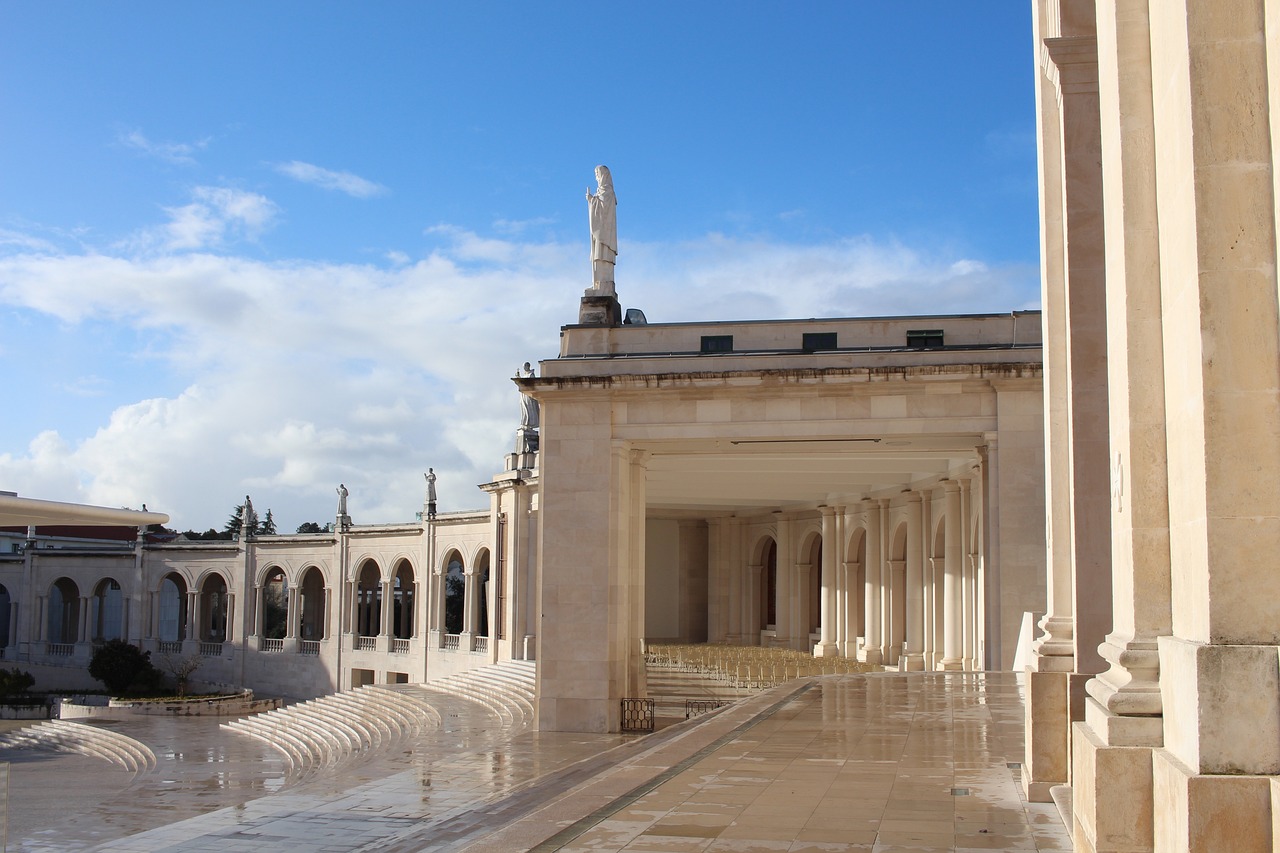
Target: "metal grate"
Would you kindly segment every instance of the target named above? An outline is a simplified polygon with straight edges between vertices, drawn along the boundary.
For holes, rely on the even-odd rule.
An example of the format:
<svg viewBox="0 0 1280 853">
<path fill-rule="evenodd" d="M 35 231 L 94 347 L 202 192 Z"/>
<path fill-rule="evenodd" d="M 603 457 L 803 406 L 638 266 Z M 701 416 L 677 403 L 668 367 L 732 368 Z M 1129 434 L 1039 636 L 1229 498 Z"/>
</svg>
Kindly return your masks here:
<svg viewBox="0 0 1280 853">
<path fill-rule="evenodd" d="M 624 698 L 621 701 L 621 732 L 651 732 L 655 731 L 654 699 Z"/>
<path fill-rule="evenodd" d="M 715 710 L 729 703 L 721 700 L 699 700 L 685 699 L 685 719 L 689 719 Z"/>
</svg>

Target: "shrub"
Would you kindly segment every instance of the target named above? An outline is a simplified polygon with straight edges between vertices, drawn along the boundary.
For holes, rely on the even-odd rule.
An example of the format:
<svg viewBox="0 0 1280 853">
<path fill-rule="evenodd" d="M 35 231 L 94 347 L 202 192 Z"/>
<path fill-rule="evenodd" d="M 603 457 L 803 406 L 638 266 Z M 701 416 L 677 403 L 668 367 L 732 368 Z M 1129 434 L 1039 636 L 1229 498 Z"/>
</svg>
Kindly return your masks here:
<svg viewBox="0 0 1280 853">
<path fill-rule="evenodd" d="M 29 673 L 15 667 L 11 670 L 0 669 L 0 697 L 12 697 L 25 692 L 35 684 L 35 678 Z"/>
<path fill-rule="evenodd" d="M 104 684 L 111 694 L 122 694 L 128 692 L 154 692 L 162 683 L 162 675 L 150 661 L 150 653 L 119 639 L 107 641 L 96 649 L 88 667 L 89 674 Z"/>
</svg>

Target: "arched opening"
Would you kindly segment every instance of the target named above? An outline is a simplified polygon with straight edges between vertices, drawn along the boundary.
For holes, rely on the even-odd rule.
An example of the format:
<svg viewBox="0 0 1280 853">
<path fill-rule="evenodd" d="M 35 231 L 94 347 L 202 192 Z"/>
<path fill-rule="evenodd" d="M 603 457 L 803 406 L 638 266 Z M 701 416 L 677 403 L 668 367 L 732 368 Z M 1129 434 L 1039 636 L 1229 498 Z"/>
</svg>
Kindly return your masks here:
<svg viewBox="0 0 1280 853">
<path fill-rule="evenodd" d="M 48 609 L 48 639 L 50 643 L 68 644 L 77 642 L 80 613 L 78 586 L 66 577 L 56 580 L 50 590 Z"/>
<path fill-rule="evenodd" d="M 414 569 L 408 560 L 401 560 L 397 565 L 393 583 L 393 635 L 399 639 L 408 639 L 414 637 L 415 579 Z"/>
<path fill-rule="evenodd" d="M 312 566 L 304 571 L 299 589 L 300 599 L 300 610 L 299 637 L 303 640 L 319 641 L 325 638 L 327 633 L 325 621 L 327 592 L 325 588 L 323 573 L 318 567 Z"/>
<path fill-rule="evenodd" d="M 461 556 L 455 549 L 446 556 L 446 569 L 443 580 L 445 585 L 444 606 L 444 633 L 449 634 L 459 634 L 463 631 L 465 599 L 465 571 Z"/>
<path fill-rule="evenodd" d="M 866 554 L 867 535 L 865 528 L 859 527 L 852 532 L 853 540 L 846 552 L 851 555 L 852 563 L 846 577 L 846 587 L 848 599 L 846 605 L 846 614 L 850 648 L 845 654 L 856 654 L 853 645 L 862 641 L 855 638 L 865 638 Z"/>
<path fill-rule="evenodd" d="M 364 637 L 377 637 L 381 629 L 381 613 L 382 603 L 381 572 L 374 560 L 367 560 L 362 564 L 358 577 L 356 596 L 357 612 L 357 635 Z"/>
<path fill-rule="evenodd" d="M 226 580 L 219 574 L 215 573 L 208 576 L 203 583 L 200 590 L 200 641 L 214 643 L 225 642 L 228 638 L 228 596 Z"/>
<path fill-rule="evenodd" d="M 760 614 L 761 624 L 764 629 L 771 630 L 776 629 L 777 619 L 777 550 L 776 541 L 770 537 L 764 551 L 761 564 L 760 593 Z"/>
<path fill-rule="evenodd" d="M 187 609 L 187 591 L 184 579 L 178 574 L 169 574 L 161 581 L 159 593 L 158 639 L 163 642 L 179 642 L 186 639 L 188 618 Z"/>
<path fill-rule="evenodd" d="M 820 535 L 815 535 L 810 542 L 807 558 L 807 562 L 809 566 L 807 584 L 807 630 L 810 635 L 820 633 L 822 616 L 821 607 L 821 600 L 823 543 Z"/>
<path fill-rule="evenodd" d="M 6 587 L 0 584 L 0 649 L 7 648 L 9 644 L 11 625 L 11 597 Z"/>
<path fill-rule="evenodd" d="M 477 566 L 475 574 L 477 607 L 476 626 L 475 632 L 477 636 L 489 637 L 489 597 L 490 563 L 489 550 L 483 549 L 477 559 Z"/>
<path fill-rule="evenodd" d="M 267 572 L 261 587 L 261 637 L 268 639 L 281 639 L 286 636 L 288 624 L 288 592 L 286 576 L 282 568 L 274 567 Z"/>
<path fill-rule="evenodd" d="M 123 613 L 123 596 L 120 584 L 111 577 L 99 582 L 95 589 L 91 603 L 91 631 L 93 641 L 98 642 L 124 638 Z"/>
</svg>

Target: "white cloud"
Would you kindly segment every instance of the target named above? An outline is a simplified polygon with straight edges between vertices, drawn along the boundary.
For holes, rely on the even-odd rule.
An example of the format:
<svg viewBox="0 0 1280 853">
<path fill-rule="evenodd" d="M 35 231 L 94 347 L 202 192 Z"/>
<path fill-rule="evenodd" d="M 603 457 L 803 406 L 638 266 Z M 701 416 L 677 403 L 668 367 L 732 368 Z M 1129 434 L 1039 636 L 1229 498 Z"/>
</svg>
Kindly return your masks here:
<svg viewBox="0 0 1280 853">
<path fill-rule="evenodd" d="M 135 251 L 178 251 L 222 248 L 238 240 L 254 241 L 273 224 L 279 213 L 279 207 L 264 195 L 227 187 L 198 186 L 192 190 L 192 201 L 186 205 L 164 208 L 170 220 L 162 226 L 145 229 L 122 246 Z"/>
<path fill-rule="evenodd" d="M 357 198 L 368 198 L 384 194 L 389 191 L 386 187 L 349 172 L 329 170 L 312 164 L 296 160 L 274 166 L 278 172 L 301 182 L 329 190 L 336 190 Z"/>
<path fill-rule="evenodd" d="M 140 129 L 120 132 L 117 137 L 118 141 L 125 146 L 149 156 L 177 165 L 195 165 L 194 153 L 207 147 L 208 139 L 200 140 L 194 143 L 166 142 L 153 141 L 144 135 Z"/>
<path fill-rule="evenodd" d="M 0 454 L 0 487 L 39 497 L 162 509 L 181 527 L 220 526 L 247 491 L 287 529 L 332 516 L 337 482 L 348 485 L 352 516 L 360 523 L 407 520 L 422 506 L 422 471 L 437 469 L 443 508 L 460 509 L 486 505 L 475 484 L 489 480 L 511 448 L 518 416 L 518 393 L 509 378 L 520 363 L 555 356 L 560 325 L 576 320 L 578 298 L 589 281 L 589 264 L 582 246 L 500 239 L 440 225 L 430 231 L 442 244 L 421 261 L 386 265 L 274 262 L 191 251 L 128 257 L 103 254 L 0 256 L 0 306 L 57 317 L 74 330 L 87 321 L 129 331 L 164 330 L 150 339 L 149 359 L 134 376 L 81 387 L 104 392 L 114 411 L 105 423 L 59 425 L 60 432 L 33 432 L 26 450 Z M 999 311 L 1035 306 L 1038 269 L 973 260 L 954 253 L 862 238 L 799 246 L 712 236 L 680 244 L 623 244 L 617 276 L 624 305 L 642 307 L 652 321 Z M 202 187 L 194 199 L 218 225 L 191 243 L 226 238 L 227 229 L 266 228 L 275 213 L 262 196 Z M 157 376 L 185 390 L 172 396 L 142 398 Z M 64 383 L 95 377 L 95 365 L 70 364 Z"/>
</svg>

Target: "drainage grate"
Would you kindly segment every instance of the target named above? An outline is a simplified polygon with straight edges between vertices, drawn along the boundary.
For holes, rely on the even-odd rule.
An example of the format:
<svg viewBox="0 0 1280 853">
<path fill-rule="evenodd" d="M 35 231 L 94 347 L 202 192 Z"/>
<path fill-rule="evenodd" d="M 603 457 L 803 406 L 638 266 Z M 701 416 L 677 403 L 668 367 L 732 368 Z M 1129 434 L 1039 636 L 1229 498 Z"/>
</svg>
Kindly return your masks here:
<svg viewBox="0 0 1280 853">
<path fill-rule="evenodd" d="M 954 788 L 954 787 L 950 789 L 950 794 L 953 796 L 970 796 L 970 789 L 966 788 Z"/>
</svg>

